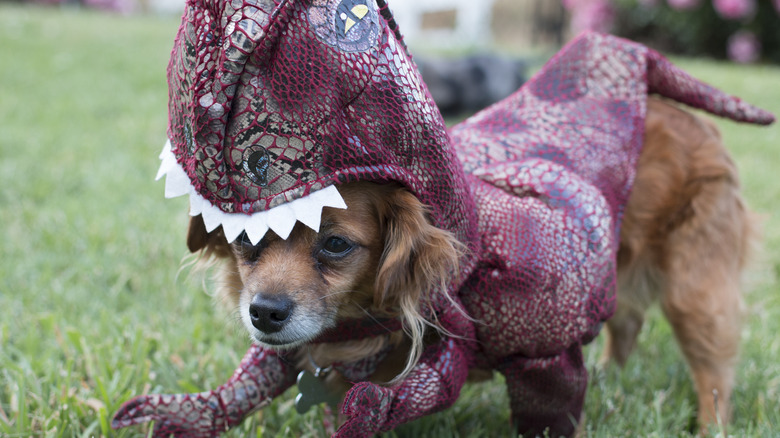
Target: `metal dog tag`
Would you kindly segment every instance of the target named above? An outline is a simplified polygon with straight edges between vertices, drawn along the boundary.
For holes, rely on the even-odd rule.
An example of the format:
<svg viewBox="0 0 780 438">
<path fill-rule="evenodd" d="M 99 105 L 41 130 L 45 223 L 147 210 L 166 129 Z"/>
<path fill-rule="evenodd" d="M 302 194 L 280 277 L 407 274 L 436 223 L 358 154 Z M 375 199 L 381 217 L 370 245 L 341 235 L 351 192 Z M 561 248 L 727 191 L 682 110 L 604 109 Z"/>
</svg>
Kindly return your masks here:
<svg viewBox="0 0 780 438">
<path fill-rule="evenodd" d="M 309 371 L 304 370 L 299 373 L 297 379 L 297 385 L 299 392 L 295 399 L 295 406 L 298 413 L 302 414 L 306 412 L 313 406 L 318 405 L 325 402 L 336 409 L 341 401 L 341 396 L 330 391 L 324 384 L 321 379 L 317 377 Z"/>
</svg>

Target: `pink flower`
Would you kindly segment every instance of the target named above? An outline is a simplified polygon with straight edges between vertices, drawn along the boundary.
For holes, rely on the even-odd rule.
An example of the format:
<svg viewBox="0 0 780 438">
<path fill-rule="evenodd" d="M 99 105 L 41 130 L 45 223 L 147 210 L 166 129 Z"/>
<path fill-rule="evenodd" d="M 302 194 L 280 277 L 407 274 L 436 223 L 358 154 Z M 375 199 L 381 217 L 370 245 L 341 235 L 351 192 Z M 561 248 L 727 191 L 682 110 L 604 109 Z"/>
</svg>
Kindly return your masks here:
<svg viewBox="0 0 780 438">
<path fill-rule="evenodd" d="M 700 6 L 701 0 L 667 0 L 668 5 L 677 10 L 688 10 L 696 8 Z"/>
<path fill-rule="evenodd" d="M 738 63 L 751 63 L 757 61 L 759 58 L 761 50 L 761 46 L 760 42 L 752 32 L 746 31 L 739 31 L 730 37 L 727 44 L 728 45 L 727 49 L 729 58 Z"/>
<path fill-rule="evenodd" d="M 756 11 L 756 4 L 755 0 L 713 0 L 713 4 L 716 10 L 724 19 L 737 20 L 751 16 Z"/>
<path fill-rule="evenodd" d="M 780 0 L 774 0 L 774 4 L 776 11 L 777 9 L 778 14 L 780 14 Z"/>
</svg>

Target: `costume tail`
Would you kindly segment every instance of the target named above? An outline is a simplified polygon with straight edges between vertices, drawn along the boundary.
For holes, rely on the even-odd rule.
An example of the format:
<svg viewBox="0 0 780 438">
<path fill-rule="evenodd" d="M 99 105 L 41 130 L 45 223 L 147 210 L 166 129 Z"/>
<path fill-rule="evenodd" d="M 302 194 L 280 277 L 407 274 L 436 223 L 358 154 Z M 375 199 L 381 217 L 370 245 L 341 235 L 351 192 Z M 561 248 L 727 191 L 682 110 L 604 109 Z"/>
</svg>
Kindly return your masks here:
<svg viewBox="0 0 780 438">
<path fill-rule="evenodd" d="M 716 115 L 737 121 L 762 125 L 768 125 L 775 122 L 774 114 L 749 104 L 736 97 L 723 92 L 690 76 L 654 50 L 648 50 L 647 80 L 649 93 L 656 93 L 695 108 L 701 109 Z"/>
</svg>

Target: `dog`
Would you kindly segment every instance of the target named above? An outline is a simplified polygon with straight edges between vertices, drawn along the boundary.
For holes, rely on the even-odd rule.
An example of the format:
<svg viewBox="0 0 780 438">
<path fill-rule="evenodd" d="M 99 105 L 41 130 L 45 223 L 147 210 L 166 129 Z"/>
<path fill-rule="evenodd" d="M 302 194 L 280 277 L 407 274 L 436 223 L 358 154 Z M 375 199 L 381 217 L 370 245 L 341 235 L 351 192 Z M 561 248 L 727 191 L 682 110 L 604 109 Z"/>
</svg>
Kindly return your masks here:
<svg viewBox="0 0 780 438">
<path fill-rule="evenodd" d="M 698 397 L 698 421 L 702 428 L 728 421 L 740 336 L 741 307 L 740 278 L 756 233 L 755 222 L 740 193 L 738 174 L 714 124 L 661 99 L 648 98 L 644 145 L 640 156 L 635 183 L 627 205 L 621 229 L 618 262 L 617 311 L 607 323 L 604 358 L 623 366 L 634 348 L 648 307 L 658 301 L 689 364 Z M 324 208 L 320 233 L 298 224 L 286 240 L 270 233 L 256 246 L 243 236 L 228 245 L 219 228 L 208 234 L 199 215 L 191 219 L 187 240 L 189 249 L 207 258 L 213 256 L 222 262 L 218 272 L 221 299 L 234 309 L 253 341 L 283 349 L 304 345 L 341 320 L 371 315 L 388 318 L 401 317 L 419 327 L 435 325 L 419 312 L 420 293 L 446 282 L 463 249 L 451 233 L 434 227 L 428 219 L 427 207 L 401 185 L 357 182 L 338 187 L 349 209 Z M 296 356 L 297 368 L 314 371 L 314 365 L 324 368 L 335 362 L 357 362 L 389 348 L 391 352 L 368 379 L 384 384 L 407 374 L 419 355 L 418 348 L 430 342 L 430 330 L 411 333 L 401 331 L 366 339 L 311 345 Z M 325 383 L 342 394 L 351 384 L 337 373 L 329 373 Z M 469 377 L 479 380 L 491 374 L 475 368 Z"/>
<path fill-rule="evenodd" d="M 587 32 L 572 40 L 515 93 L 448 129 L 405 46 L 401 33 L 385 1 L 268 1 L 249 4 L 221 1 L 188 3 L 168 66 L 169 126 L 158 177 L 166 176 L 166 197 L 190 195 L 189 250 L 220 261 L 221 296 L 234 310 L 254 342 L 229 381 L 206 393 L 139 396 L 125 403 L 114 416 L 112 428 L 157 420 L 156 436 L 216 436 L 298 382 L 298 411 L 323 401 L 337 404 L 343 420 L 336 437 L 368 436 L 451 406 L 469 375 L 475 381 L 497 370 L 505 376 L 514 426 L 521 434 L 573 435 L 580 420 L 589 378 L 581 350 L 607 325 L 607 357 L 623 363 L 631 351 L 648 304 L 659 300 L 690 364 L 699 396 L 701 425 L 727 420 L 739 334 L 739 278 L 753 226 L 739 195 L 737 174 L 713 126 L 649 95 L 657 95 L 737 121 L 770 125 L 774 116 L 695 79 L 651 49 L 620 38 Z"/>
</svg>

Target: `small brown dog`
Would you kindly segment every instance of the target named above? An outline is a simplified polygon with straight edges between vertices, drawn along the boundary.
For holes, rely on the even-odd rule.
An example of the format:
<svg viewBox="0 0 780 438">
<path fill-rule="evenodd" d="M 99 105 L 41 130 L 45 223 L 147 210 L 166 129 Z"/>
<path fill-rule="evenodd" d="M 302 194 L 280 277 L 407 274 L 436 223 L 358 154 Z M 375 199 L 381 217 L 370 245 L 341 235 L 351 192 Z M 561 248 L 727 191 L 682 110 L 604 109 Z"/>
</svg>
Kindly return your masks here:
<svg viewBox="0 0 780 438">
<path fill-rule="evenodd" d="M 370 315 L 393 317 L 403 314 L 407 321 L 419 321 L 420 331 L 407 336 L 401 330 L 389 335 L 353 341 L 311 345 L 310 356 L 299 356 L 299 368 L 366 358 L 387 347 L 396 350 L 378 368 L 370 380 L 383 383 L 405 374 L 416 361 L 423 343 L 420 292 L 445 282 L 462 249 L 450 234 L 434 227 L 427 221 L 426 208 L 415 196 L 397 185 L 351 183 L 338 187 L 349 209 L 324 209 L 320 233 L 298 224 L 286 241 L 270 233 L 255 247 L 245 237 L 228 246 L 219 228 L 208 234 L 199 215 L 192 219 L 188 237 L 189 250 L 225 260 L 219 272 L 222 297 L 234 308 L 254 341 L 283 348 L 303 345 L 340 320 Z M 608 341 L 604 357 L 623 364 L 633 349 L 648 306 L 659 300 L 690 366 L 699 398 L 698 418 L 701 425 L 727 421 L 740 335 L 741 298 L 740 280 L 753 230 L 751 216 L 741 199 L 737 172 L 714 125 L 663 101 L 652 98 L 648 100 L 645 144 L 640 158 L 635 184 L 624 216 L 618 260 L 618 308 L 607 325 Z M 347 390 L 348 384 L 333 373 L 329 375 L 330 384 Z"/>
</svg>

